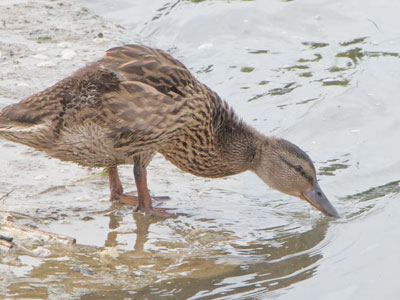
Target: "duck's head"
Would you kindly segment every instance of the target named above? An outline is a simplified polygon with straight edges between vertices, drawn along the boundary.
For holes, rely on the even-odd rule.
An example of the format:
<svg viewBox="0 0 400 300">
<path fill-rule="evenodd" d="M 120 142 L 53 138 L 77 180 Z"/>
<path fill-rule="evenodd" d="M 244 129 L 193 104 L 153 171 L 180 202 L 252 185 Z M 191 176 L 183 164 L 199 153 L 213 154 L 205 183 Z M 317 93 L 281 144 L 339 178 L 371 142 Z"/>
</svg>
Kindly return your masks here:
<svg viewBox="0 0 400 300">
<path fill-rule="evenodd" d="M 310 158 L 305 152 L 295 145 L 283 139 L 266 138 L 260 146 L 260 151 L 258 152 L 253 170 L 264 182 L 272 188 L 284 193 L 301 198 L 306 201 L 326 215 L 338 218 L 339 215 L 322 191 L 317 181 L 315 168 Z"/>
</svg>

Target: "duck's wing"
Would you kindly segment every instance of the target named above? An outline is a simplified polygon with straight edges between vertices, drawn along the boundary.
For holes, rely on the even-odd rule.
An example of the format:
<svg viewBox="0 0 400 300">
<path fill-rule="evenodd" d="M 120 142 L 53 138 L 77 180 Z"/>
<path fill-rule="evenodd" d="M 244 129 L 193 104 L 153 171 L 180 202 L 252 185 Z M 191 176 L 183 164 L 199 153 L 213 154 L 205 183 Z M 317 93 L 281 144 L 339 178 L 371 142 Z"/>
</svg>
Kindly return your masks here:
<svg viewBox="0 0 400 300">
<path fill-rule="evenodd" d="M 112 48 L 105 52 L 104 58 L 100 61 L 106 68 L 113 71 L 118 74 L 126 81 L 138 81 L 153 87 L 160 92 L 173 98 L 177 96 L 181 96 L 185 97 L 204 92 L 206 88 L 198 81 L 182 63 L 165 52 L 161 50 L 139 45 L 126 45 L 124 46 Z"/>
<path fill-rule="evenodd" d="M 156 151 L 164 144 L 169 142 L 179 130 L 189 124 L 192 117 L 191 111 L 187 109 L 191 102 L 179 96 L 174 99 L 167 95 L 161 93 L 153 87 L 138 81 L 125 81 L 120 84 L 120 90 L 106 94 L 103 109 L 105 118 L 110 130 L 110 135 L 115 141 L 114 147 L 119 150 L 136 151 L 133 149 L 146 148 L 150 148 Z"/>
<path fill-rule="evenodd" d="M 210 109 L 206 96 L 209 92 L 208 88 L 201 84 L 182 63 L 163 51 L 139 45 L 126 45 L 120 47 L 112 48 L 105 52 L 104 58 L 98 62 L 101 67 L 113 73 L 121 80 L 120 91 L 113 92 L 107 95 L 108 100 L 104 102 L 108 111 L 113 114 L 109 118 L 114 120 L 112 133 L 117 137 L 116 147 L 124 147 L 130 145 L 157 145 L 171 138 L 172 133 L 185 126 L 190 126 L 197 114 Z"/>
</svg>

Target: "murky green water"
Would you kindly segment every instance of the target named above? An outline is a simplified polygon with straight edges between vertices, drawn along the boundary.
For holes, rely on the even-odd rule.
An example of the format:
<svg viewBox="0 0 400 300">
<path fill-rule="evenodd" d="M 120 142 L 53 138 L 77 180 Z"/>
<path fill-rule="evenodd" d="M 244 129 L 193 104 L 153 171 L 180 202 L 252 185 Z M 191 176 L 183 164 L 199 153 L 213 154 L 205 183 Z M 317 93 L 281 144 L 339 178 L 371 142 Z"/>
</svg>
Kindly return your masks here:
<svg viewBox="0 0 400 300">
<path fill-rule="evenodd" d="M 343 217 L 338 220 L 330 220 L 299 200 L 268 189 L 251 173 L 223 179 L 202 179 L 183 173 L 157 156 L 149 167 L 149 186 L 155 195 L 169 195 L 171 199 L 158 205 L 175 208 L 190 215 L 165 220 L 133 214 L 132 209 L 108 202 L 108 179 L 97 170 L 88 170 L 47 158 L 26 148 L 1 141 L 1 167 L 0 190 L 2 194 L 11 193 L 0 200 L 1 209 L 21 211 L 34 217 L 18 220 L 43 229 L 77 238 L 78 245 L 72 247 L 23 239 L 26 248 L 0 254 L 0 297 L 11 299 L 341 299 L 399 299 L 400 251 L 400 105 L 398 97 L 400 84 L 400 2 L 385 0 L 380 2 L 355 0 L 345 1 L 165 1 L 100 1 L 80 0 L 80 4 L 131 31 L 131 42 L 140 42 L 166 50 L 186 64 L 196 76 L 226 99 L 243 118 L 262 132 L 283 137 L 299 145 L 315 160 L 322 188 Z M 125 188 L 134 190 L 132 168 L 125 166 L 120 169 Z M 105 28 L 104 35 L 112 40 L 112 33 Z"/>
</svg>

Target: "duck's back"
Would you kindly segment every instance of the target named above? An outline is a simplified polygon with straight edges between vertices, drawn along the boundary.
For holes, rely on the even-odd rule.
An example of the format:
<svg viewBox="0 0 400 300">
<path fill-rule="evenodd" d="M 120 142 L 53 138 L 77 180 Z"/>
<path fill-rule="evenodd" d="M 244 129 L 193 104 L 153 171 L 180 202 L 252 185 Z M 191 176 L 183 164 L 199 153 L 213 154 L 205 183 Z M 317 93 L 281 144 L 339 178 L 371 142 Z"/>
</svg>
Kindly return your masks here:
<svg viewBox="0 0 400 300">
<path fill-rule="evenodd" d="M 125 45 L 125 46 L 113 48 L 106 51 L 104 58 L 100 61 L 107 69 L 112 70 L 122 76 L 123 80 L 130 81 L 139 81 L 153 87 L 163 94 L 167 95 L 173 98 L 180 96 L 186 97 L 207 92 L 205 86 L 198 82 L 182 63 L 163 51 L 139 45 Z"/>
</svg>

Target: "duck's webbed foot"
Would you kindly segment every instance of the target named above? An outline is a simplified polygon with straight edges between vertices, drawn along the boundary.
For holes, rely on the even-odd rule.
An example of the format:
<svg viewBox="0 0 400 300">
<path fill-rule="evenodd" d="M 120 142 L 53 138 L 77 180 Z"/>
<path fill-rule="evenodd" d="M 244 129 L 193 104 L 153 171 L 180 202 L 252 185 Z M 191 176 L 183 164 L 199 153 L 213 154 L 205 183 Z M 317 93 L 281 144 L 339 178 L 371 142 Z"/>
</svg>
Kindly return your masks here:
<svg viewBox="0 0 400 300">
<path fill-rule="evenodd" d="M 131 205 L 132 206 L 137 206 L 139 202 L 139 200 L 137 196 L 129 195 L 130 194 L 126 194 L 122 193 L 124 194 L 119 195 L 117 199 L 114 200 L 118 200 L 121 204 Z"/>
<path fill-rule="evenodd" d="M 136 206 L 136 212 L 140 212 L 146 214 L 144 215 L 149 215 L 161 217 L 173 217 L 177 215 L 168 213 L 166 208 L 152 207 L 152 200 L 167 200 L 171 198 L 167 196 L 157 196 L 151 197 L 148 190 L 147 186 L 146 169 L 135 165 L 134 170 L 135 180 L 137 188 L 137 192 L 124 193 L 118 174 L 117 167 L 108 167 L 109 180 L 110 184 L 110 190 L 111 194 L 110 199 L 112 201 L 116 200 L 124 204 Z"/>
<path fill-rule="evenodd" d="M 123 204 L 135 206 L 138 206 L 139 202 L 139 196 L 138 198 L 137 193 L 136 191 L 134 192 L 123 193 L 119 195 L 116 195 L 116 198 L 111 200 L 118 200 Z M 168 200 L 171 198 L 168 196 L 151 196 L 151 199 L 154 200 Z"/>
<path fill-rule="evenodd" d="M 176 215 L 167 212 L 167 208 L 152 207 L 152 199 L 156 199 L 163 200 L 170 198 L 165 196 L 157 197 L 151 197 L 148 190 L 147 185 L 147 173 L 146 168 L 136 165 L 135 164 L 134 169 L 135 182 L 138 190 L 138 204 L 135 212 L 141 212 L 147 215 L 162 217 L 175 217 Z"/>
<path fill-rule="evenodd" d="M 122 194 L 128 197 L 132 197 L 136 199 L 138 199 L 138 191 L 134 191 L 132 192 L 124 193 Z M 168 196 L 151 196 L 151 199 L 154 200 L 160 201 L 163 200 L 168 200 L 171 198 Z"/>
<path fill-rule="evenodd" d="M 157 207 L 145 208 L 141 208 L 138 206 L 135 211 L 143 213 L 143 214 L 153 216 L 166 218 L 173 217 L 177 217 L 178 215 L 179 214 L 168 213 L 167 210 L 171 210 L 171 208 L 161 208 Z"/>
</svg>

